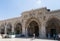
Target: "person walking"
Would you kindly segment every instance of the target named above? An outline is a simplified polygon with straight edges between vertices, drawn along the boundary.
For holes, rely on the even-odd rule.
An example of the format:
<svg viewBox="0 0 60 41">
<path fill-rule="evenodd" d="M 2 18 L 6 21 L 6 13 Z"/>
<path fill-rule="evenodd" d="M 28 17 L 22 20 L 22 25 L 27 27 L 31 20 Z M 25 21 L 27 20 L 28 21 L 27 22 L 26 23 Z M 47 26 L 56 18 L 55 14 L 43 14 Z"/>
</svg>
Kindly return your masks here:
<svg viewBox="0 0 60 41">
<path fill-rule="evenodd" d="M 60 34 L 58 34 L 58 38 L 60 41 Z"/>
<path fill-rule="evenodd" d="M 54 33 L 53 35 L 54 41 L 56 37 L 56 36 Z"/>
<path fill-rule="evenodd" d="M 30 40 L 34 40 L 35 38 L 35 34 L 34 32 L 32 39 Z"/>
<path fill-rule="evenodd" d="M 48 39 L 50 39 L 50 33 L 48 33 Z"/>
<path fill-rule="evenodd" d="M 35 32 L 33 35 L 33 38 L 35 38 Z"/>
</svg>

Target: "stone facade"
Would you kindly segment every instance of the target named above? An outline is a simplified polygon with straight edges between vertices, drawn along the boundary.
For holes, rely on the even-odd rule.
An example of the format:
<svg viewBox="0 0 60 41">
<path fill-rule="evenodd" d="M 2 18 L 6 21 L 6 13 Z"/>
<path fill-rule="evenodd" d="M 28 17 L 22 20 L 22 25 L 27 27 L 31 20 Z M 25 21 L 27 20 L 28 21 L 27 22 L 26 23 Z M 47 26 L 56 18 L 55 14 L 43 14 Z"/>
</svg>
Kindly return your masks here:
<svg viewBox="0 0 60 41">
<path fill-rule="evenodd" d="M 54 33 L 55 34 L 55 33 L 52 32 L 56 32 L 56 34 L 59 34 L 60 33 L 60 10 L 51 11 L 45 7 L 44 8 L 39 8 L 40 9 L 30 10 L 30 11 L 23 12 L 22 15 L 20 17 L 12 18 L 10 19 L 0 21 L 0 27 L 1 29 L 0 29 L 0 32 L 1 34 L 10 34 L 8 32 L 16 32 L 16 29 L 17 29 L 17 31 L 18 33 L 17 34 L 22 34 L 25 35 L 26 37 L 29 37 L 28 32 L 32 35 L 33 34 L 35 33 L 36 34 L 36 37 L 38 35 L 38 37 L 40 37 L 40 38 L 46 38 L 49 32 L 50 33 L 52 37 Z M 33 28 L 38 27 L 36 29 Z M 36 33 L 36 32 L 38 32 L 39 34 Z M 30 28 L 30 30 L 27 29 Z M 32 25 L 35 24 L 35 25 Z M 33 22 L 33 21 L 35 21 Z M 17 28 L 15 29 L 15 28 Z M 10 30 L 8 31 L 8 30 Z M 39 30 L 37 31 L 37 30 Z M 51 31 L 53 31 L 51 32 Z M 3 32 L 5 32 L 3 33 Z M 34 23 L 35 22 L 35 23 Z M 52 30 L 53 29 L 53 30 Z M 2 30 L 3 30 L 3 31 Z M 55 30 L 55 31 L 54 31 Z"/>
</svg>

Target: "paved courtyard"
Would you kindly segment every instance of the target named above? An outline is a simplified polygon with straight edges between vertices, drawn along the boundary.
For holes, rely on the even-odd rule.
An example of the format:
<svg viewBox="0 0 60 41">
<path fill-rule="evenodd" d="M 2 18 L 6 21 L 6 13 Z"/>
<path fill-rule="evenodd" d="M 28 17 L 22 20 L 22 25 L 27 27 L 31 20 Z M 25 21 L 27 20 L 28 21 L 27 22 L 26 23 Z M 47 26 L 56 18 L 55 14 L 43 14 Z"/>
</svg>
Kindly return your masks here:
<svg viewBox="0 0 60 41">
<path fill-rule="evenodd" d="M 41 39 L 37 39 L 27 38 L 29 39 L 25 38 L 9 38 L 11 39 L 7 38 L 5 39 L 0 39 L 0 41 L 58 41 L 56 40 L 51 40 Z"/>
</svg>

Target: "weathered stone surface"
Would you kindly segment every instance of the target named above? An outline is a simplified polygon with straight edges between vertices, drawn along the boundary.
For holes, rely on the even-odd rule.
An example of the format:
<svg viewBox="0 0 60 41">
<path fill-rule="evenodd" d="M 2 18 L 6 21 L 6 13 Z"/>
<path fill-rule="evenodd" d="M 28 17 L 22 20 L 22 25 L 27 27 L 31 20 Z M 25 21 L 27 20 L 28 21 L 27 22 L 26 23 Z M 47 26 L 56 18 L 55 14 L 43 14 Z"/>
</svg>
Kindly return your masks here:
<svg viewBox="0 0 60 41">
<path fill-rule="evenodd" d="M 47 32 L 48 31 L 46 27 L 47 27 L 47 21 L 53 18 L 55 18 L 55 19 L 60 21 L 60 10 L 50 11 L 45 7 L 44 8 L 39 8 L 40 9 L 30 10 L 30 11 L 23 12 L 22 15 L 20 17 L 16 17 L 16 18 L 11 18 L 12 19 L 2 20 L 2 21 L 0 21 L 0 28 L 5 28 L 6 25 L 11 24 L 11 26 L 7 26 L 7 27 L 12 27 L 12 30 L 10 31 L 15 32 L 15 27 L 16 27 L 16 24 L 20 23 L 21 24 L 21 26 L 19 26 L 22 29 L 22 33 L 21 34 L 23 34 L 23 35 L 28 36 L 28 29 L 27 29 L 29 27 L 30 22 L 35 21 L 38 24 L 38 27 L 39 27 L 39 37 L 46 38 L 46 35 L 48 32 Z M 56 29 L 57 33 L 60 33 L 60 22 L 58 22 L 56 21 L 57 23 L 59 23 L 59 24 L 56 24 L 57 27 L 56 28 L 57 28 L 57 30 Z M 4 32 L 7 32 L 7 31 L 4 31 Z M 49 23 L 49 24 L 51 24 Z M 34 25 L 33 25 L 34 26 Z M 46 30 L 47 30 L 47 31 Z"/>
</svg>

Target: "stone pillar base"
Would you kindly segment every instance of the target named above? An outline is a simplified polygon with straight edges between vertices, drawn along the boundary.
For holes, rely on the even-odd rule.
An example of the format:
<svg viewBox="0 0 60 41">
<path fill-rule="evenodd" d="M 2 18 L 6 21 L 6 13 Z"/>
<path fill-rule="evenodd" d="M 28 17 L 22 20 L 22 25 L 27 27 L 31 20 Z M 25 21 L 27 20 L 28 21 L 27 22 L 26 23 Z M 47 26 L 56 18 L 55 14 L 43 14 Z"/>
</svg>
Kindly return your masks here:
<svg viewBox="0 0 60 41">
<path fill-rule="evenodd" d="M 46 35 L 44 35 L 40 34 L 39 37 L 43 39 L 46 39 Z"/>
<path fill-rule="evenodd" d="M 40 38 L 46 38 L 46 31 L 44 26 L 42 26 L 40 32 Z"/>
<path fill-rule="evenodd" d="M 0 34 L 0 39 L 2 39 L 2 36 Z"/>
</svg>

